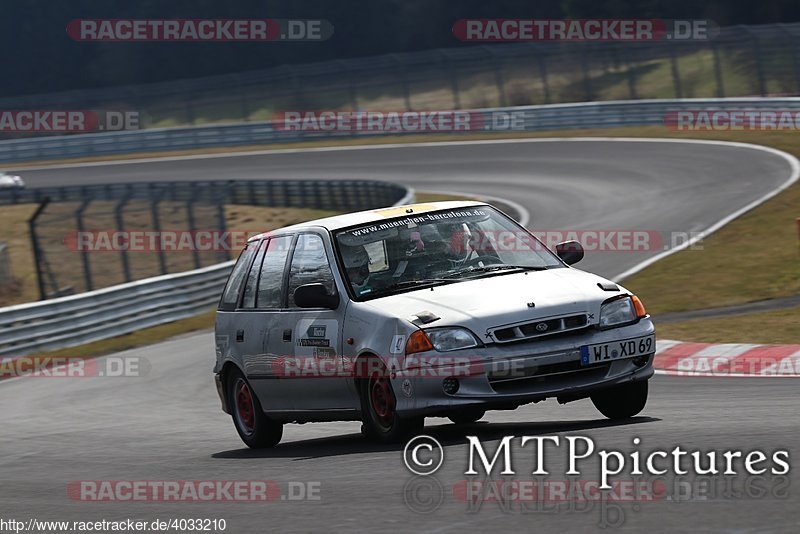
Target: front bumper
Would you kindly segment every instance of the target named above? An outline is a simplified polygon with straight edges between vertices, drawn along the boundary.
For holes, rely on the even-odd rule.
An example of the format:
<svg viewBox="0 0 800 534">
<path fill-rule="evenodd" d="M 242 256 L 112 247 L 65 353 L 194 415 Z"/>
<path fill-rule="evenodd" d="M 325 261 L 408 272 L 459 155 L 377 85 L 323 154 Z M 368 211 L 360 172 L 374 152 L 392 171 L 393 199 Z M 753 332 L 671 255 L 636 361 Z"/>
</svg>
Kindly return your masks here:
<svg viewBox="0 0 800 534">
<path fill-rule="evenodd" d="M 613 360 L 607 363 L 584 366 L 580 364 L 580 346 L 633 338 L 654 333 L 654 327 L 648 317 L 635 324 L 608 330 L 589 329 L 575 335 L 547 338 L 526 342 L 488 345 L 484 347 L 447 353 L 448 357 L 484 363 L 479 366 L 470 365 L 469 374 L 459 373 L 460 369 L 446 366 L 424 370 L 397 370 L 393 376 L 393 386 L 396 393 L 398 414 L 407 415 L 444 415 L 458 408 L 479 406 L 486 409 L 513 409 L 520 405 L 555 397 L 563 402 L 588 397 L 595 391 L 627 382 L 649 379 L 653 374 L 653 353 L 641 358 Z M 444 393 L 443 382 L 451 373 L 458 378 L 459 388 L 454 394 Z M 498 368 L 515 370 L 511 375 L 491 371 Z"/>
</svg>

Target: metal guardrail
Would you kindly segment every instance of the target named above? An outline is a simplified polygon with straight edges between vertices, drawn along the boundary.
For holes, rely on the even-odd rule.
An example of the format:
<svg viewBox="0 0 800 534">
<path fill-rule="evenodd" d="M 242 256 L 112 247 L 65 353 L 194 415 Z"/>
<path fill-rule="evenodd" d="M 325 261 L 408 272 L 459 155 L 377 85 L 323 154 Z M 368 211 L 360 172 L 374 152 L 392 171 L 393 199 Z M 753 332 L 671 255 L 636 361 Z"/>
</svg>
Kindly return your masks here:
<svg viewBox="0 0 800 534">
<path fill-rule="evenodd" d="M 80 158 L 146 152 L 154 152 L 265 144 L 341 138 L 370 137 L 385 135 L 365 132 L 337 132 L 291 131 L 276 129 L 271 121 L 234 124 L 157 129 L 10 140 L 0 141 L 0 163 L 67 158 Z M 676 99 L 668 100 L 633 100 L 476 109 L 484 116 L 480 130 L 493 132 L 514 131 L 521 128 L 492 129 L 492 117 L 500 113 L 515 113 L 522 118 L 521 130 L 528 131 L 629 126 L 664 125 L 665 114 L 673 111 L 703 109 L 737 109 L 741 110 L 768 109 L 800 110 L 800 97 L 766 98 L 747 98 Z"/>
<path fill-rule="evenodd" d="M 52 202 L 81 202 L 89 198 L 98 201 L 117 201 L 122 198 L 148 200 L 156 197 L 171 201 L 205 201 L 214 202 L 222 199 L 225 203 L 263 206 L 268 207 L 296 207 L 345 211 L 354 211 L 383 206 L 406 194 L 407 188 L 390 182 L 371 180 L 295 180 L 281 179 L 259 180 L 231 180 L 221 181 L 202 180 L 163 182 L 138 182 L 46 187 L 0 191 L 0 205 L 38 203 L 47 198 Z"/>
<path fill-rule="evenodd" d="M 193 316 L 207 310 L 217 302 L 234 262 L 229 261 L 187 272 L 160 276 L 79 294 L 33 303 L 0 308 L 0 356 L 22 356 L 36 352 L 69 347 L 118 336 L 149 327 Z M 376 183 L 397 189 L 401 197 L 394 205 L 406 204 L 414 200 L 413 190 L 386 183 Z M 376 207 L 367 203 L 375 199 L 364 199 L 363 208 Z M 324 182 L 327 190 L 337 182 Z M 197 184 L 186 182 L 193 187 Z"/>
<path fill-rule="evenodd" d="M 37 352 L 73 346 L 130 333 L 141 329 L 192 316 L 205 311 L 217 301 L 234 261 L 183 273 L 152 278 L 86 293 L 29 304 L 18 305 L 0 309 L 0 356 L 20 356 Z"/>
</svg>

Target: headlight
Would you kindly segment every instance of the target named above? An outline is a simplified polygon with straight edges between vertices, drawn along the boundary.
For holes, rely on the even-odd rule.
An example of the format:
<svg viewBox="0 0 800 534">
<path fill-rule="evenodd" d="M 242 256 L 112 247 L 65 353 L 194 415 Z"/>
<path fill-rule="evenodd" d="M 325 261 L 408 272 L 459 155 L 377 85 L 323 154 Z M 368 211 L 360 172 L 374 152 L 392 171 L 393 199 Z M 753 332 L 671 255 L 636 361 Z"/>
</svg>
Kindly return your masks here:
<svg viewBox="0 0 800 534">
<path fill-rule="evenodd" d="M 455 327 L 451 328 L 439 328 L 427 330 L 425 332 L 434 348 L 440 352 L 444 352 L 474 347 L 478 346 L 479 342 L 471 332 L 464 328 Z"/>
<path fill-rule="evenodd" d="M 631 298 L 625 297 L 614 300 L 601 306 L 599 327 L 609 327 L 616 326 L 633 322 L 637 320 L 637 311 Z"/>
</svg>

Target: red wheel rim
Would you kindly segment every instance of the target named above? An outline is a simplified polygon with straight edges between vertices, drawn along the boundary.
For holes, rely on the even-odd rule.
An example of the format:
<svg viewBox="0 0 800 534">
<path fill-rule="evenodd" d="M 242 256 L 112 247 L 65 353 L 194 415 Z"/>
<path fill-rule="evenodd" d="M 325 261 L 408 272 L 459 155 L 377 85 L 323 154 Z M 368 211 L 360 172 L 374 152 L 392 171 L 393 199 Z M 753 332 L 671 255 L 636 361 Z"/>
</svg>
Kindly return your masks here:
<svg viewBox="0 0 800 534">
<path fill-rule="evenodd" d="M 388 377 L 373 377 L 370 386 L 370 398 L 373 411 L 379 423 L 386 428 L 391 428 L 394 421 L 395 413 L 395 400 Z"/>
<path fill-rule="evenodd" d="M 243 430 L 247 433 L 252 433 L 254 427 L 255 411 L 252 396 L 249 388 L 245 382 L 241 379 L 236 383 L 235 395 L 238 420 Z"/>
</svg>

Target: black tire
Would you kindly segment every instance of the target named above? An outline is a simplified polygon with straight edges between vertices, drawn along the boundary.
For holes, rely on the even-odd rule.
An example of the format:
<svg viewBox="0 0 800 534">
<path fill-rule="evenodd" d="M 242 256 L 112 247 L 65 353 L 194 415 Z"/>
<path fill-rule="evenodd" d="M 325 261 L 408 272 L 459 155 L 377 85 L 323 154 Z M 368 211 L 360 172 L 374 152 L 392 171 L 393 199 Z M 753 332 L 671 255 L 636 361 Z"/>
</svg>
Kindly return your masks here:
<svg viewBox="0 0 800 534">
<path fill-rule="evenodd" d="M 267 417 L 264 413 L 257 397 L 254 393 L 249 383 L 238 368 L 229 373 L 226 383 L 229 404 L 234 425 L 242 441 L 250 448 L 257 449 L 273 447 L 279 443 L 282 437 L 283 424 Z"/>
<path fill-rule="evenodd" d="M 467 424 L 476 422 L 482 418 L 485 414 L 485 410 L 472 408 L 473 409 L 466 409 L 452 414 L 447 417 L 455 424 Z"/>
<path fill-rule="evenodd" d="M 592 401 L 596 408 L 605 416 L 610 419 L 623 419 L 633 417 L 642 411 L 646 404 L 648 396 L 648 382 L 646 381 L 637 381 L 603 390 L 591 396 Z"/>
<path fill-rule="evenodd" d="M 400 417 L 396 412 L 396 398 L 387 372 L 384 366 L 371 362 L 366 368 L 370 370 L 369 376 L 361 381 L 362 426 L 361 430 L 363 435 L 370 439 L 382 442 L 393 443 L 401 441 L 420 432 L 424 426 L 424 417 Z"/>
</svg>

